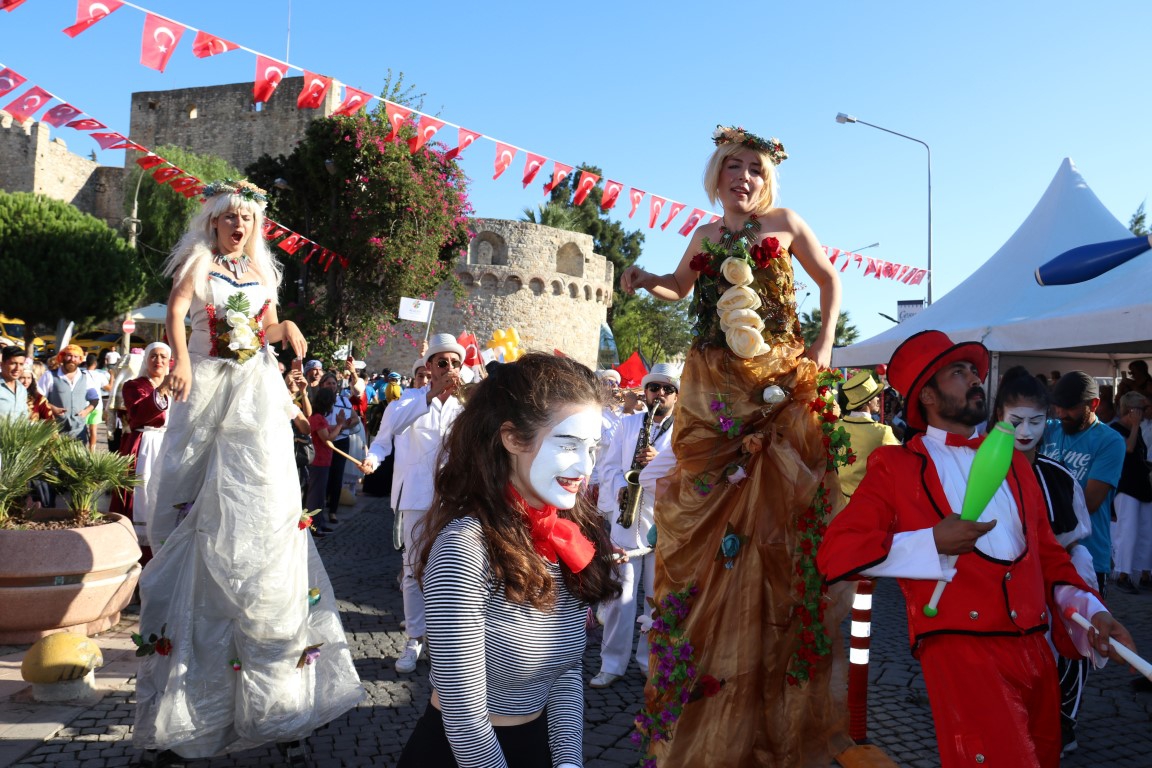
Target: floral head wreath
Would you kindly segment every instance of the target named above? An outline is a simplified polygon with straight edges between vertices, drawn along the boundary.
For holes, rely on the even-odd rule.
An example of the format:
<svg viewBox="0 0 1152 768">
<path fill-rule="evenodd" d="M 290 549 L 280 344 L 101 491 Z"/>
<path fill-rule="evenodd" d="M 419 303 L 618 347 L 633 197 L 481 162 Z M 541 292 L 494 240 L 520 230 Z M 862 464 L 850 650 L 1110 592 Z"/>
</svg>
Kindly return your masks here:
<svg viewBox="0 0 1152 768">
<path fill-rule="evenodd" d="M 218 194 L 236 194 L 247 200 L 253 201 L 263 205 L 267 203 L 266 191 L 251 183 L 246 180 L 235 180 L 228 178 L 224 178 L 207 184 L 202 193 L 204 198 L 210 198 Z"/>
<path fill-rule="evenodd" d="M 718 125 L 712 136 L 714 142 L 717 147 L 731 143 L 739 144 L 767 154 L 775 166 L 787 159 L 788 155 L 780 141 L 774 137 L 767 140 L 747 131 L 743 127 Z"/>
</svg>

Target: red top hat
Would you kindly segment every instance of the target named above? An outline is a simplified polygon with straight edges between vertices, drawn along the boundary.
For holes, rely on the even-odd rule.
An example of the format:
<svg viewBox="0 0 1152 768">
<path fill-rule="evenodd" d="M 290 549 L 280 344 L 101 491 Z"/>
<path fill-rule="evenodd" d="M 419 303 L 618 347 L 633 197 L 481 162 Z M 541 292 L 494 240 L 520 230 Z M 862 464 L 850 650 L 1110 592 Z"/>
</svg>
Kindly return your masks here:
<svg viewBox="0 0 1152 768">
<path fill-rule="evenodd" d="M 986 378 L 989 370 L 990 354 L 986 347 L 979 342 L 964 342 L 956 344 L 943 332 L 936 330 L 927 330 L 911 336 L 896 349 L 888 365 L 887 377 L 890 384 L 905 397 L 905 421 L 914 429 L 924 431 L 927 427 L 921 414 L 918 397 L 921 389 L 938 371 L 951 364 L 960 361 L 970 362 L 976 366 L 981 380 Z"/>
</svg>

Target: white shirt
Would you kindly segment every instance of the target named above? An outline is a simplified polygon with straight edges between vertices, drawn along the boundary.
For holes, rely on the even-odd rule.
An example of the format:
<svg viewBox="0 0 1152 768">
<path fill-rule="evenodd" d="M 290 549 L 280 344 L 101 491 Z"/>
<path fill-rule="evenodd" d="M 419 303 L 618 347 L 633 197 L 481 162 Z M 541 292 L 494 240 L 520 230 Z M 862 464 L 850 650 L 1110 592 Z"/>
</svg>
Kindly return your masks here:
<svg viewBox="0 0 1152 768">
<path fill-rule="evenodd" d="M 390 429 L 396 440 L 396 458 L 393 477 L 393 508 L 399 510 L 425 510 L 430 508 L 433 497 L 435 473 L 441 463 L 441 450 L 445 436 L 462 409 L 460 401 L 453 395 L 443 402 L 435 396 L 429 404 L 427 397 L 429 389 L 425 388 L 411 390 L 387 408 L 386 413 L 390 412 Z"/>
<path fill-rule="evenodd" d="M 671 445 L 674 422 L 670 413 L 661 423 L 650 424 L 651 445 L 657 450 L 657 458 L 641 471 L 641 487 L 644 488 L 645 472 L 665 454 L 672 458 L 671 462 L 662 461 L 648 473 L 648 486 L 642 495 L 636 522 L 627 529 L 618 525 L 619 507 L 617 501 L 620 490 L 627 486 L 623 475 L 631 468 L 635 449 L 646 412 L 623 416 L 605 456 L 598 505 L 601 512 L 611 524 L 611 538 L 614 545 L 627 549 L 636 549 L 647 545 L 647 535 L 654 522 L 655 481 L 671 470 L 675 463 Z"/>
</svg>

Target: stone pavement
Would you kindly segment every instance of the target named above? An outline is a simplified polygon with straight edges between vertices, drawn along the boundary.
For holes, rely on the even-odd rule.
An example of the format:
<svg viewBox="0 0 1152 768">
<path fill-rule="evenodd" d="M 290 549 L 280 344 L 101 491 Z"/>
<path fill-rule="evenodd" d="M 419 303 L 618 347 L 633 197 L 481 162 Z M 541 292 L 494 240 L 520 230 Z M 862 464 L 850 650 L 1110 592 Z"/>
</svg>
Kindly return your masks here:
<svg viewBox="0 0 1152 768">
<path fill-rule="evenodd" d="M 422 659 L 415 675 L 397 676 L 392 663 L 403 647 L 402 601 L 397 582 L 401 559 L 391 546 L 392 516 L 384 500 L 359 496 L 355 508 L 343 512 L 337 533 L 317 542 L 338 597 L 353 656 L 368 695 L 361 705 L 315 733 L 310 741 L 317 768 L 352 766 L 393 766 L 429 696 L 427 661 Z M 96 682 L 107 693 L 97 702 L 73 705 L 31 703 L 19 675 L 19 660 L 26 647 L 0 648 L 0 767 L 112 768 L 134 764 L 139 753 L 131 747 L 135 662 L 128 634 L 134 630 L 134 616 L 127 615 L 120 627 L 98 638 L 106 659 Z M 916 768 L 938 765 L 931 716 L 917 662 L 909 656 L 902 599 L 893 583 L 880 583 L 875 596 L 870 694 L 870 738 L 900 765 Z M 1127 671 L 1111 665 L 1091 677 L 1081 722 L 1080 750 L 1062 761 L 1062 767 L 1095 766 L 1135 767 L 1152 765 L 1152 693 L 1134 690 Z M 636 765 L 640 754 L 629 738 L 632 718 L 642 698 L 643 680 L 635 669 L 611 688 L 586 692 L 585 761 L 592 768 Z M 1146 654 L 1152 653 L 1152 593 L 1133 596 L 1117 594 L 1109 600 L 1118 617 L 1127 624 Z M 194 768 L 279 765 L 282 761 L 271 747 L 209 760 L 189 761 Z M 586 679 L 598 670 L 599 631 L 591 638 L 585 658 Z"/>
</svg>

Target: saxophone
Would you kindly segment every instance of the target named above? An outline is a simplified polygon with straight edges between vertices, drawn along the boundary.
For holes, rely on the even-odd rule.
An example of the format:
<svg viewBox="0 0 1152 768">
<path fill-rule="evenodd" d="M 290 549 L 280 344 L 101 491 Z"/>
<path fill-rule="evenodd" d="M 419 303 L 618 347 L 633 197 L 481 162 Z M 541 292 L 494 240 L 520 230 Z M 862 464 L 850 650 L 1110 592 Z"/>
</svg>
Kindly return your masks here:
<svg viewBox="0 0 1152 768">
<path fill-rule="evenodd" d="M 630 528 L 634 523 L 642 499 L 643 491 L 640 485 L 639 477 L 642 466 L 639 461 L 640 457 L 648 449 L 650 442 L 650 428 L 654 412 L 658 405 L 658 401 L 654 401 L 649 407 L 640 429 L 634 453 L 634 459 L 630 469 L 624 475 L 626 486 L 623 500 L 620 507 L 620 513 L 617 523 L 625 528 Z"/>
</svg>

